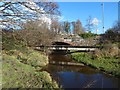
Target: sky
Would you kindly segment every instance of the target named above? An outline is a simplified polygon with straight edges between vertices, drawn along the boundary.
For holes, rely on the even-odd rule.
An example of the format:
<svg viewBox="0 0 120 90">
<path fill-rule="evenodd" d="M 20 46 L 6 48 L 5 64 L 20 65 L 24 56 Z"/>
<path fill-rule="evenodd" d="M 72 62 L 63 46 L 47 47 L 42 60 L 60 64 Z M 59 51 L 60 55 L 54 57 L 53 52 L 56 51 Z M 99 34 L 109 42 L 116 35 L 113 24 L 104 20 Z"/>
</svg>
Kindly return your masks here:
<svg viewBox="0 0 120 90">
<path fill-rule="evenodd" d="M 86 21 L 90 15 L 93 19 L 93 23 L 96 24 L 96 28 L 93 30 L 91 31 L 95 33 L 96 33 L 96 29 L 98 29 L 97 33 L 99 33 L 97 34 L 103 33 L 102 24 L 102 9 L 101 4 L 103 3 L 99 2 L 57 2 L 59 6 L 59 9 L 61 13 L 61 21 L 76 21 L 78 19 L 80 20 L 84 28 L 86 24 Z M 104 2 L 104 23 L 105 31 L 114 25 L 115 23 L 118 19 L 118 2 Z"/>
<path fill-rule="evenodd" d="M 92 17 L 93 21 L 96 21 L 97 19 L 97 22 L 95 30 L 92 30 L 92 32 L 96 33 L 96 29 L 98 29 L 97 33 L 99 33 L 97 34 L 103 33 L 102 24 L 102 9 L 101 4 L 103 3 L 99 2 L 58 2 L 60 13 L 61 11 L 61 21 L 76 21 L 78 19 L 80 20 L 84 28 L 86 24 L 86 21 L 90 15 Z M 104 31 L 105 31 L 109 28 L 113 26 L 118 19 L 118 2 L 104 2 L 104 27 L 105 27 Z"/>
</svg>

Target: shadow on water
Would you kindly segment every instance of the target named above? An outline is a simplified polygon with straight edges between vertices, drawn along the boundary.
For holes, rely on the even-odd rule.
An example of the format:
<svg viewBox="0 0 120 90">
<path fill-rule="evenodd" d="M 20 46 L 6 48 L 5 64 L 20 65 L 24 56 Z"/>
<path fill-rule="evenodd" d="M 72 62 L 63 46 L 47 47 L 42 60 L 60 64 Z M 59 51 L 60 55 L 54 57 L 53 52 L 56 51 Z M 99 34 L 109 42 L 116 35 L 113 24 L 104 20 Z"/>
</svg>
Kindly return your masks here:
<svg viewBox="0 0 120 90">
<path fill-rule="evenodd" d="M 46 70 L 51 73 L 51 74 L 54 80 L 55 79 L 58 83 L 58 84 L 64 88 L 120 88 L 120 79 L 118 78 L 113 77 L 105 74 L 97 70 L 91 68 L 87 66 L 73 66 L 57 65 L 53 65 L 49 64 L 45 69 Z M 65 54 L 64 53 L 66 52 L 58 51 L 60 52 L 56 52 L 52 53 L 49 57 L 49 60 L 58 61 L 72 61 L 72 59 L 68 56 Z"/>
</svg>

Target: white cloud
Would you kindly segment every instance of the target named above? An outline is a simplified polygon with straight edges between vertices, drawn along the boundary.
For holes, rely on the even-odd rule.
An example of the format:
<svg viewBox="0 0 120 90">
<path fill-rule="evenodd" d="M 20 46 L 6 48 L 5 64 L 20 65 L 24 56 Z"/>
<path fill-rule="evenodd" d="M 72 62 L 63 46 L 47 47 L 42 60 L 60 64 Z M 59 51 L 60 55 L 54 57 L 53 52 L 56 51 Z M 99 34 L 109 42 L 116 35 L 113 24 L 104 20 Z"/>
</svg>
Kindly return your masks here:
<svg viewBox="0 0 120 90">
<path fill-rule="evenodd" d="M 98 32 L 100 30 L 97 29 L 96 31 Z"/>
<path fill-rule="evenodd" d="M 97 25 L 101 22 L 96 18 L 95 17 L 92 21 L 93 26 L 94 25 Z"/>
</svg>

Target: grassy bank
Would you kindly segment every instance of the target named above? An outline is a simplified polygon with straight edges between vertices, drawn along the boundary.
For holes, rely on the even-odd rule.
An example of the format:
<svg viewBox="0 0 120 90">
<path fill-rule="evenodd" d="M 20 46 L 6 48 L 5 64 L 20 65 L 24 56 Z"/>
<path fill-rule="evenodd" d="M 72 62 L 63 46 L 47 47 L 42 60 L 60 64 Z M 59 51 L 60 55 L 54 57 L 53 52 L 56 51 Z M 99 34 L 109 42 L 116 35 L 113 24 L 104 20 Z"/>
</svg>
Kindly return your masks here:
<svg viewBox="0 0 120 90">
<path fill-rule="evenodd" d="M 91 55 L 87 53 L 74 53 L 73 52 L 72 57 L 75 61 L 83 63 L 92 67 L 96 68 L 105 72 L 111 74 L 115 76 L 120 76 L 120 70 L 119 57 L 118 59 L 114 58 L 99 58 L 93 59 Z"/>
<path fill-rule="evenodd" d="M 28 64 L 25 64 L 19 61 L 21 60 L 17 59 L 17 57 L 13 55 L 8 55 L 4 53 L 3 55 L 2 70 L 2 87 L 5 88 L 58 88 L 57 83 L 56 85 L 55 81 L 52 81 L 52 80 L 49 73 L 45 72 L 46 71 L 38 72 L 36 71 L 36 67 L 32 66 Z M 42 68 L 41 65 L 40 68 Z M 33 58 L 32 55 L 31 57 Z"/>
<path fill-rule="evenodd" d="M 48 64 L 48 57 L 41 52 L 36 51 L 28 47 L 27 46 L 24 42 L 17 40 L 11 34 L 7 33 L 3 33 L 2 44 L 3 48 L 2 53 L 2 88 L 44 88 L 50 90 L 58 87 L 57 83 L 53 80 L 52 79 L 49 73 L 45 71 L 40 71 L 42 68 Z"/>
</svg>

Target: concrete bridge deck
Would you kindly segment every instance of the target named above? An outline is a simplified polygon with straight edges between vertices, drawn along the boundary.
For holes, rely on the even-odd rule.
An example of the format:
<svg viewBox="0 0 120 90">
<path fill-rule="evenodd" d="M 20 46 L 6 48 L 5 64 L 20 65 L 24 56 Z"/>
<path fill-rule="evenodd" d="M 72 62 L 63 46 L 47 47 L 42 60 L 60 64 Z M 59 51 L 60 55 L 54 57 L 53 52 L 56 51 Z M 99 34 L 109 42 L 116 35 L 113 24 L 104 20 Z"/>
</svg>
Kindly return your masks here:
<svg viewBox="0 0 120 90">
<path fill-rule="evenodd" d="M 93 46 L 78 46 L 64 45 L 53 45 L 49 46 L 36 46 L 35 49 L 40 50 L 42 50 L 46 48 L 52 50 L 64 50 L 77 51 L 95 51 L 96 48 L 100 48 L 99 47 Z"/>
</svg>

